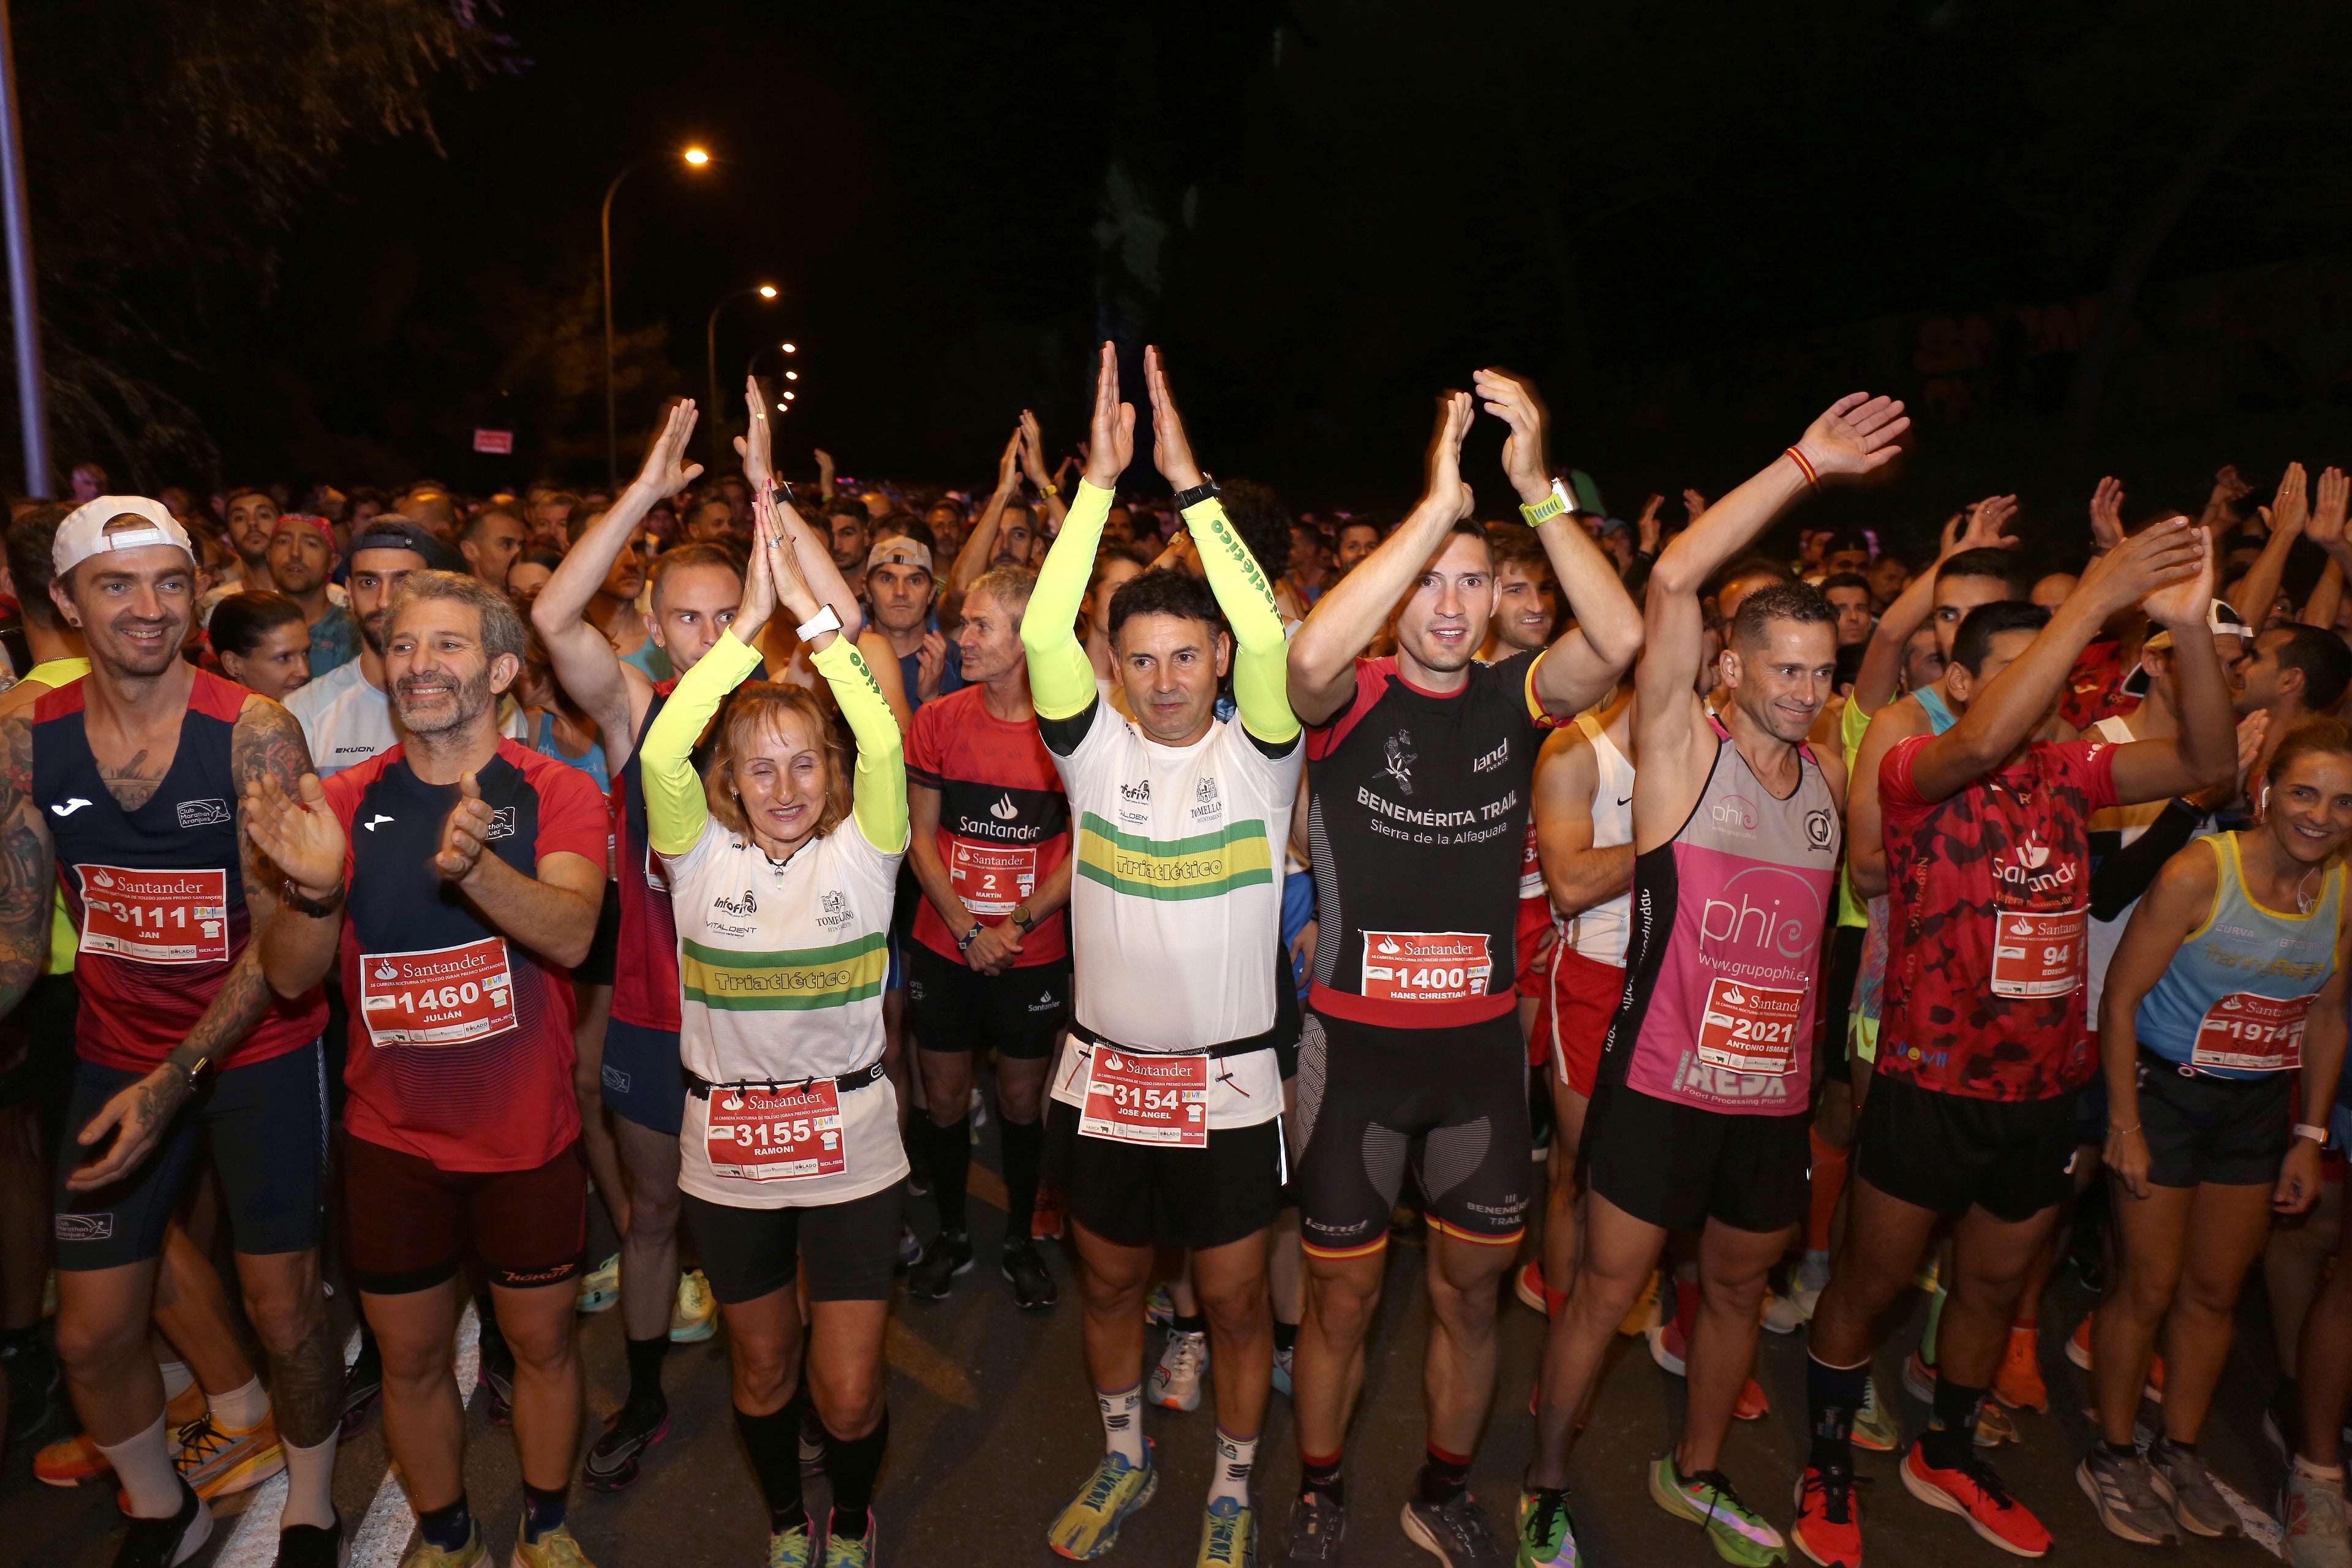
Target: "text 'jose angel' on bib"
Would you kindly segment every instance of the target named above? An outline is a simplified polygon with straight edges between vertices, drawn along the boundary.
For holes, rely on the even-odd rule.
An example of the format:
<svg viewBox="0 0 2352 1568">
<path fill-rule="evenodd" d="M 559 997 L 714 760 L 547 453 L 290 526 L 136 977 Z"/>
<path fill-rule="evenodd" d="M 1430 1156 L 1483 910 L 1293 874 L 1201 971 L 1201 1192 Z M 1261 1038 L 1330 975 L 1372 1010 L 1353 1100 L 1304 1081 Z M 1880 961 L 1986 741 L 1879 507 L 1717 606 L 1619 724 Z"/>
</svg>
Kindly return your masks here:
<svg viewBox="0 0 2352 1568">
<path fill-rule="evenodd" d="M 1798 1029 L 1806 994 L 1804 990 L 1764 987 L 1718 975 L 1711 981 L 1696 1050 L 1699 1060 L 1711 1067 L 1744 1074 L 1783 1076 L 1795 1070 Z"/>
<path fill-rule="evenodd" d="M 155 870 L 83 864 L 78 867 L 84 913 L 80 949 L 147 963 L 188 964 L 224 962 L 229 957 L 226 869 Z"/>
<path fill-rule="evenodd" d="M 2293 1070 L 2300 1068 L 2302 1038 L 2315 994 L 2283 999 L 2247 993 L 2231 993 L 2217 999 L 2201 1018 L 2192 1049 L 2193 1067 L 2265 1072 Z"/>
<path fill-rule="evenodd" d="M 1079 1130 L 1083 1135 L 1165 1148 L 1205 1148 L 1208 1138 L 1209 1057 L 1205 1051 L 1180 1054 L 1137 1053 L 1097 1045 L 1092 1051 Z"/>
<path fill-rule="evenodd" d="M 504 939 L 492 937 L 446 949 L 404 952 L 363 954 L 360 964 L 362 1012 L 373 1046 L 449 1047 L 469 1044 L 517 1027 L 511 974 Z"/>
<path fill-rule="evenodd" d="M 1991 977 L 1993 994 L 2012 998 L 2044 998 L 2069 995 L 2083 985 L 2087 909 L 2042 913 L 2005 910 L 1998 911 Z"/>
<path fill-rule="evenodd" d="M 1492 969 L 1488 937 L 1483 932 L 1363 931 L 1362 993 L 1368 998 L 1405 1003 L 1456 1001 L 1486 994 Z"/>
<path fill-rule="evenodd" d="M 712 1172 L 719 1176 L 751 1180 L 772 1180 L 831 1176 L 846 1171 L 846 1157 L 838 1086 L 829 1079 L 801 1086 L 715 1086 L 710 1089 L 707 1151 Z"/>
</svg>

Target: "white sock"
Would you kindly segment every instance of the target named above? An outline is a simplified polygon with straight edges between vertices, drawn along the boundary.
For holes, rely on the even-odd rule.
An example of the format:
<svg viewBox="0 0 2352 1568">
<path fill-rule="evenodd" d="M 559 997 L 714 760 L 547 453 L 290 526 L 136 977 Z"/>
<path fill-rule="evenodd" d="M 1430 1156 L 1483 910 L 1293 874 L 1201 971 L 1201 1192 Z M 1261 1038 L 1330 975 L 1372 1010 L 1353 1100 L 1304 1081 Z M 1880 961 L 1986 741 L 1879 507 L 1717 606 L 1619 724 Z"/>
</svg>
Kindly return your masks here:
<svg viewBox="0 0 2352 1568">
<path fill-rule="evenodd" d="M 288 1441 L 284 1447 L 289 1489 L 280 1528 L 300 1524 L 333 1528 L 337 1521 L 331 1495 L 338 1436 L 332 1430 L 322 1443 L 304 1449 Z"/>
<path fill-rule="evenodd" d="M 1142 1390 L 1139 1383 L 1119 1392 L 1097 1391 L 1097 1404 L 1105 1426 L 1107 1451 L 1123 1457 L 1130 1466 L 1139 1467 L 1144 1463 L 1146 1452 L 1141 1426 Z"/>
<path fill-rule="evenodd" d="M 194 1384 L 193 1373 L 185 1363 L 175 1361 L 163 1361 L 159 1363 L 167 1404 L 179 1396 Z"/>
<path fill-rule="evenodd" d="M 1216 1436 L 1216 1469 L 1207 1500 L 1212 1506 L 1221 1499 L 1232 1498 L 1246 1510 L 1250 1505 L 1249 1485 L 1258 1443 L 1258 1437 L 1236 1438 L 1219 1426 Z"/>
<path fill-rule="evenodd" d="M 2295 1472 L 2308 1479 L 2340 1484 L 2346 1472 L 2340 1464 L 2334 1467 L 2321 1467 L 2296 1454 L 2293 1462 Z"/>
<path fill-rule="evenodd" d="M 225 1431 L 244 1432 L 257 1426 L 270 1412 L 270 1403 L 257 1375 L 240 1387 L 219 1394 L 208 1394 L 208 1405 L 215 1425 Z"/>
<path fill-rule="evenodd" d="M 160 1414 L 147 1429 L 121 1445 L 100 1445 L 100 1451 L 108 1458 L 128 1497 L 130 1516 L 136 1518 L 170 1518 L 179 1510 L 181 1480 L 173 1465 L 166 1431 L 166 1418 Z"/>
</svg>

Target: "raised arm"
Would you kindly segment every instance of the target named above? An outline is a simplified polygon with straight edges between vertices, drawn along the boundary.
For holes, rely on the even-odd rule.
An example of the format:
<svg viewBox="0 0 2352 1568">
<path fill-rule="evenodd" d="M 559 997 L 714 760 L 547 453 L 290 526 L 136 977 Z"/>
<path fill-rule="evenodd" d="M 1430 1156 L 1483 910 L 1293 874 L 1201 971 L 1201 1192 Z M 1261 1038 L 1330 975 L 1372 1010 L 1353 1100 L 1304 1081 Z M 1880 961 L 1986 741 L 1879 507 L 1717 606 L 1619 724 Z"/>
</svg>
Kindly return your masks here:
<svg viewBox="0 0 2352 1568">
<path fill-rule="evenodd" d="M 863 606 L 842 576 L 826 544 L 808 526 L 793 503 L 789 489 L 774 481 L 771 456 L 772 428 L 756 377 L 746 376 L 747 436 L 734 440 L 753 494 L 771 497 L 803 575 L 821 604 L 832 606 L 842 624 L 844 637 L 856 640 L 863 626 Z"/>
<path fill-rule="evenodd" d="M 701 474 L 701 466 L 684 459 L 698 417 L 695 403 L 687 398 L 673 405 L 636 478 L 601 518 L 572 544 L 533 604 L 531 617 L 560 684 L 599 728 L 608 764 L 617 770 L 627 762 L 635 738 L 634 720 L 650 696 L 650 685 L 638 671 L 622 662 L 603 632 L 586 622 L 585 608 L 605 580 L 624 546 L 636 536 L 655 502 L 678 492 Z"/>
<path fill-rule="evenodd" d="M 2267 624 L 2271 607 L 2277 596 L 2294 543 L 2302 535 L 2309 517 L 2305 473 L 2299 463 L 2291 463 L 2283 476 L 2271 507 L 2263 510 L 2271 530 L 2260 555 L 2245 574 L 2240 592 L 2246 605 L 2238 606 L 2258 630 Z"/>
<path fill-rule="evenodd" d="M 1019 426 L 1021 468 L 1042 499 L 1045 529 L 1049 535 L 1058 533 L 1069 509 L 1045 467 L 1042 449 L 1042 432 L 1033 411 L 1024 409 Z"/>
<path fill-rule="evenodd" d="M 1307 724 L 1320 724 L 1345 708 L 1356 690 L 1354 663 L 1442 546 L 1453 524 L 1472 515 L 1475 498 L 1458 472 L 1461 446 L 1474 415 L 1469 393 L 1444 393 L 1438 401 L 1436 426 L 1425 457 L 1426 483 L 1422 500 L 1388 539 L 1322 595 L 1288 645 L 1286 679 L 1289 707 Z"/>
<path fill-rule="evenodd" d="M 692 763 L 692 749 L 730 692 L 761 668 L 761 638 L 775 605 L 774 556 L 769 539 L 772 512 L 761 491 L 755 500 L 755 535 L 738 616 L 710 648 L 679 681 L 647 731 L 639 759 L 651 848 L 662 856 L 681 857 L 695 847 L 710 819 L 703 783 Z"/>
<path fill-rule="evenodd" d="M 1001 457 L 998 485 L 967 535 L 950 570 L 941 602 L 943 608 L 950 602 L 960 606 L 964 593 L 988 568 L 1003 514 L 1018 488 L 1022 432 L 1017 426 Z M 1117 482 L 1115 474 L 1104 489 L 1109 489 Z M 1093 473 L 1096 466 L 1090 461 L 1088 472 Z"/>
<path fill-rule="evenodd" d="M 2144 606 L 2150 617 L 2172 632 L 2179 695 L 2179 726 L 2175 735 L 2162 740 L 2132 742 L 2117 749 L 2113 781 L 2119 804 L 2129 805 L 2223 784 L 2235 779 L 2238 742 L 2231 691 L 2209 623 L 2218 563 L 2210 534 L 2200 529 L 2188 529 L 2201 551 L 2195 574 L 2147 596 Z"/>
<path fill-rule="evenodd" d="M 1904 653 L 1910 637 L 1930 616 L 1937 574 L 1943 563 L 1959 552 L 1979 548 L 2014 549 L 2021 542 L 2002 531 L 2017 510 L 2015 495 L 1988 497 L 1946 524 L 1937 562 L 1927 571 L 1917 574 L 1880 618 L 1864 657 L 1851 699 L 1864 715 L 1874 715 L 1896 696 Z"/>
<path fill-rule="evenodd" d="M 2042 725 L 2083 647 L 2111 615 L 2156 593 L 2161 586 L 2197 580 L 2209 554 L 2202 536 L 2178 516 L 2147 529 L 2092 561 L 2074 592 L 2021 656 L 1969 698 L 1966 712 L 1953 728 L 1926 743 L 1913 765 L 1912 786 L 1928 803 L 1948 798 L 1995 767 Z M 2176 629 L 2183 678 L 2184 729 L 2191 720 L 2187 702 L 2192 642 L 2201 641 L 2204 658 L 2214 658 L 2200 608 L 2194 639 Z M 2128 747 L 2118 749 L 2118 787 L 2122 786 L 2121 761 Z"/>
<path fill-rule="evenodd" d="M 1075 717 L 1097 700 L 1094 668 L 1074 630 L 1118 478 L 1133 458 L 1135 410 L 1120 401 L 1115 346 L 1107 341 L 1100 347 L 1087 468 L 1079 485 L 1077 500 L 1048 552 L 1023 617 L 1021 635 L 1027 658 L 1033 704 L 1040 717 L 1053 721 Z"/>
<path fill-rule="evenodd" d="M 1554 502 L 1556 479 L 1547 454 L 1548 415 L 1532 384 L 1491 367 L 1475 374 L 1473 385 L 1486 412 L 1502 419 L 1510 427 L 1501 453 L 1505 470 L 1528 517 L 1557 506 L 1536 528 L 1568 606 L 1568 625 L 1538 665 L 1534 679 L 1535 692 L 1553 714 L 1572 714 L 1605 699 L 1640 651 L 1643 634 L 1643 615 L 1630 600 L 1615 565 L 1569 510 L 1565 497 Z M 1654 507 L 1647 515 L 1654 529 Z"/>
<path fill-rule="evenodd" d="M 1210 496 L 1183 510 L 1207 579 L 1232 628 L 1237 647 L 1234 668 L 1235 699 L 1245 731 L 1261 741 L 1278 745 L 1299 734 L 1301 727 L 1289 704 L 1286 689 L 1287 651 L 1281 616 L 1262 565 L 1234 530 L 1218 497 Z M 1156 467 L 1179 494 L 1204 482 L 1172 398 L 1157 347 L 1146 346 L 1147 385 L 1152 405 Z"/>
</svg>

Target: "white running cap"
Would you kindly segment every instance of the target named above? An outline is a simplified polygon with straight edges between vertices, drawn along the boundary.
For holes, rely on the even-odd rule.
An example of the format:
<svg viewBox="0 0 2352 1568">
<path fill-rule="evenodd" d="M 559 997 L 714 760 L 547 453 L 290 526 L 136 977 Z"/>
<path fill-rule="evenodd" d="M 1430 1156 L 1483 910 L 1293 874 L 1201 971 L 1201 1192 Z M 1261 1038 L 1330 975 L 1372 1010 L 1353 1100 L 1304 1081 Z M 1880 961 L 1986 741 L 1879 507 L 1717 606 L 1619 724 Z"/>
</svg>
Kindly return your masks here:
<svg viewBox="0 0 2352 1568">
<path fill-rule="evenodd" d="M 76 509 L 59 524 L 52 547 L 53 573 L 60 578 L 83 561 L 111 551 L 170 544 L 187 553 L 193 564 L 195 557 L 188 533 L 160 501 L 141 496 L 102 496 Z M 144 519 L 151 526 L 107 534 L 110 523 L 126 515 Z"/>
</svg>

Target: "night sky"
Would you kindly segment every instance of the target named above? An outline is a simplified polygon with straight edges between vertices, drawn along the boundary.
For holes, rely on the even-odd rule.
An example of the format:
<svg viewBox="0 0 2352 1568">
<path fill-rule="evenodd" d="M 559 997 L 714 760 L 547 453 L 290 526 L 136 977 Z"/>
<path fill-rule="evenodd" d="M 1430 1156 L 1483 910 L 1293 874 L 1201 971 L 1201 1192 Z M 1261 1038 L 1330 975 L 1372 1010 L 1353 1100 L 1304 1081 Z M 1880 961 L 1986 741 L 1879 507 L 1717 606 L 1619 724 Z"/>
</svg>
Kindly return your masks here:
<svg viewBox="0 0 2352 1568">
<path fill-rule="evenodd" d="M 274 243 L 283 261 L 274 290 L 215 289 L 195 365 L 164 377 L 202 414 L 230 473 L 392 482 L 425 471 L 468 486 L 603 470 L 595 217 L 605 180 L 632 156 L 663 155 L 624 186 L 614 220 L 625 465 L 662 395 L 704 395 L 704 313 L 725 291 L 772 279 L 783 300 L 731 304 L 719 329 L 720 380 L 731 413 L 747 355 L 790 336 L 803 379 L 786 437 L 788 468 L 823 444 L 848 472 L 984 487 L 1018 409 L 1036 406 L 1057 449 L 1076 440 L 1090 342 L 1165 344 L 1205 461 L 1280 484 L 1298 505 L 1402 505 L 1413 492 L 1432 393 L 1493 362 L 1536 374 L 1559 416 L 1554 458 L 1591 468 L 1629 516 L 1644 489 L 1720 488 L 1750 471 L 1836 394 L 1867 385 L 1921 404 L 1920 447 L 1890 493 L 1844 509 L 1905 528 L 1990 489 L 2020 489 L 2074 525 L 2086 475 L 2115 467 L 2145 500 L 2195 507 L 2216 464 L 2326 463 L 2352 392 L 2342 7 L 2279 7 L 2262 27 L 2197 6 L 1891 3 L 1780 8 L 1674 0 L 1444 10 L 1383 0 L 1287 5 L 604 5 L 514 0 L 497 20 L 518 62 L 511 75 L 436 97 L 437 152 L 419 138 L 358 148 Z M 2119 256 L 2154 230 L 2123 339 L 2093 420 L 2077 420 L 2077 364 Z M 519 457 L 498 466 L 465 451 L 474 425 L 516 427 Z M 1499 494 L 1495 431 L 1482 431 L 1471 478 Z M 722 160 L 699 174 L 668 160 L 698 142 Z"/>
</svg>

